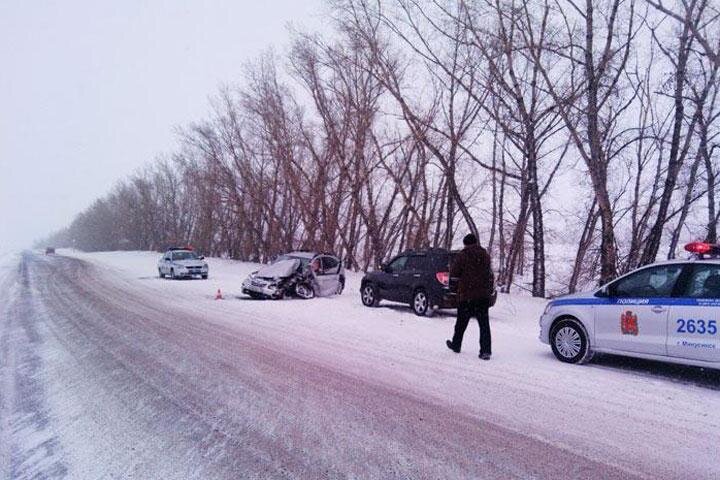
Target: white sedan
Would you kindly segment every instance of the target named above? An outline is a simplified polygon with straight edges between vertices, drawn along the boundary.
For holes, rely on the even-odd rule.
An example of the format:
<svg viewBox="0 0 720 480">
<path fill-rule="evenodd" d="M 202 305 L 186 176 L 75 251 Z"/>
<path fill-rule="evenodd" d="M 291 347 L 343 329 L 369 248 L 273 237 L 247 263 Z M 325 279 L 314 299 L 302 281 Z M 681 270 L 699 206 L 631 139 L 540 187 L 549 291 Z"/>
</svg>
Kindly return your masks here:
<svg viewBox="0 0 720 480">
<path fill-rule="evenodd" d="M 694 258 L 657 263 L 635 270 L 592 292 L 562 296 L 549 302 L 540 320 L 540 341 L 550 345 L 557 359 L 569 363 L 584 363 L 596 352 L 608 353 L 720 369 L 720 246 L 696 242 L 686 246 L 686 250 L 695 254 Z"/>
<path fill-rule="evenodd" d="M 167 250 L 158 262 L 158 274 L 160 278 L 165 278 L 168 276 L 173 279 L 182 278 L 190 278 L 198 276 L 207 280 L 209 273 L 208 263 L 204 261 L 204 256 L 199 256 L 190 248 L 181 248 L 175 247 Z"/>
</svg>

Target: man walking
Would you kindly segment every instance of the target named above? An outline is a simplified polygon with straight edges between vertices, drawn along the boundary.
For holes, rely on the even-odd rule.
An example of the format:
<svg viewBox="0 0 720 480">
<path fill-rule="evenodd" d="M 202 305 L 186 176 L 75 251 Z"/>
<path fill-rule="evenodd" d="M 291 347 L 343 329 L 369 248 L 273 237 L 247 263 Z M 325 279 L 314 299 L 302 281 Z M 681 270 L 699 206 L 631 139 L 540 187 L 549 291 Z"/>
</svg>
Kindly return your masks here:
<svg viewBox="0 0 720 480">
<path fill-rule="evenodd" d="M 463 238 L 464 249 L 458 253 L 450 268 L 450 277 L 457 280 L 458 310 L 453 339 L 446 342 L 447 347 L 459 354 L 464 334 L 471 316 L 477 318 L 480 330 L 480 352 L 479 357 L 484 360 L 489 360 L 491 356 L 491 335 L 489 323 L 489 310 L 491 298 L 494 290 L 493 286 L 494 282 L 490 258 L 486 250 L 480 246 L 475 234 L 468 234 Z"/>
</svg>

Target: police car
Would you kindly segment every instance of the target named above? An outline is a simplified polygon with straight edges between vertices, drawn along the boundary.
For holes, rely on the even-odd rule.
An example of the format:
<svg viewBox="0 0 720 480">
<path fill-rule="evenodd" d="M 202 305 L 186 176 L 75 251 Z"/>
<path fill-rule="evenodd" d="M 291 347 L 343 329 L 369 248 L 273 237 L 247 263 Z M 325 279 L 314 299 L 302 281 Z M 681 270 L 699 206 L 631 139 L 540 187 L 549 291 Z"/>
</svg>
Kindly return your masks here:
<svg viewBox="0 0 720 480">
<path fill-rule="evenodd" d="M 160 278 L 165 278 L 168 276 L 173 279 L 184 278 L 192 278 L 199 275 L 202 279 L 207 279 L 209 274 L 209 268 L 207 262 L 204 261 L 204 256 L 199 256 L 194 252 L 192 247 L 170 247 L 158 261 L 158 273 Z"/>
<path fill-rule="evenodd" d="M 661 262 L 642 267 L 615 280 L 593 292 L 561 296 L 549 302 L 540 320 L 540 341 L 550 345 L 555 356 L 561 361 L 569 363 L 584 363 L 596 352 L 608 353 L 703 367 L 720 368 L 720 245 L 694 242 L 684 247 L 694 255 L 689 259 Z"/>
</svg>

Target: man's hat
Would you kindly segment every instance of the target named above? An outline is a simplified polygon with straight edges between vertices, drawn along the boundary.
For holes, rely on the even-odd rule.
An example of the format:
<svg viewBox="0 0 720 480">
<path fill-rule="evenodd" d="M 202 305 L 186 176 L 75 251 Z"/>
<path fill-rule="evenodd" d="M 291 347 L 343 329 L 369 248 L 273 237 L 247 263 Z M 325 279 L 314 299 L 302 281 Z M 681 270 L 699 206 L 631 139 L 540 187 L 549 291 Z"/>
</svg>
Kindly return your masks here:
<svg viewBox="0 0 720 480">
<path fill-rule="evenodd" d="M 465 246 L 474 245 L 478 243 L 477 237 L 474 234 L 470 233 L 463 238 L 463 243 Z"/>
</svg>

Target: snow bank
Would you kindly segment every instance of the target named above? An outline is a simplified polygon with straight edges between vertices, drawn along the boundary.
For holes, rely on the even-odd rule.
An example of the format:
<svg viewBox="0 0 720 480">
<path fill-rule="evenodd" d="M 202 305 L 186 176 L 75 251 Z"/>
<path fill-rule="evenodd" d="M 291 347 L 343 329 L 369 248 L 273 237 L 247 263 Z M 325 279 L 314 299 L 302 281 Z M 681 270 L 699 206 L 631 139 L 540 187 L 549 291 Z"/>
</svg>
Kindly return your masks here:
<svg viewBox="0 0 720 480">
<path fill-rule="evenodd" d="M 493 359 L 489 363 L 478 360 L 478 328 L 470 324 L 460 356 L 448 351 L 443 342 L 452 335 L 454 312 L 441 312 L 433 318 L 418 318 L 405 306 L 383 302 L 380 308 L 364 308 L 359 297 L 360 274 L 349 273 L 345 291 L 341 296 L 309 300 L 256 301 L 240 295 L 242 280 L 260 265 L 208 257 L 210 280 L 159 280 L 156 265 L 160 254 L 147 252 L 61 253 L 91 261 L 122 289 L 128 289 L 150 302 L 175 304 L 203 316 L 209 322 L 217 322 L 302 357 L 362 378 L 386 384 L 407 393 L 462 411 L 533 436 L 585 456 L 640 473 L 663 471 L 663 476 L 710 477 L 720 469 L 720 418 L 715 413 L 720 408 L 719 377 L 693 368 L 671 367 L 654 362 L 599 360 L 587 366 L 566 365 L 555 360 L 549 348 L 538 341 L 538 320 L 546 301 L 518 295 L 500 295 L 496 307 L 492 309 Z M 213 301 L 216 290 L 221 289 L 226 301 Z"/>
</svg>

